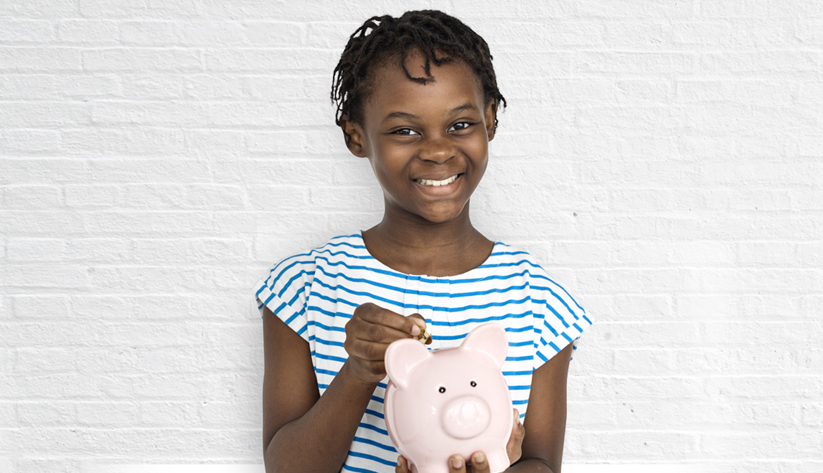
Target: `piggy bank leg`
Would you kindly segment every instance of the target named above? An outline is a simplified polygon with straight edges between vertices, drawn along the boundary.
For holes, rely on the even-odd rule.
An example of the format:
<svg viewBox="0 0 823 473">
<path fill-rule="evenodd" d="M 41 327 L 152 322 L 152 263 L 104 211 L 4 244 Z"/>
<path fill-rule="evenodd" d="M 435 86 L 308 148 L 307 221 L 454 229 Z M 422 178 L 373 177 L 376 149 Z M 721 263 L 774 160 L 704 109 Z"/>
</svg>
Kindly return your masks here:
<svg viewBox="0 0 823 473">
<path fill-rule="evenodd" d="M 499 473 L 504 471 L 510 467 L 510 461 L 508 455 L 505 449 L 501 449 L 486 454 L 489 465 L 491 473 Z"/>
</svg>

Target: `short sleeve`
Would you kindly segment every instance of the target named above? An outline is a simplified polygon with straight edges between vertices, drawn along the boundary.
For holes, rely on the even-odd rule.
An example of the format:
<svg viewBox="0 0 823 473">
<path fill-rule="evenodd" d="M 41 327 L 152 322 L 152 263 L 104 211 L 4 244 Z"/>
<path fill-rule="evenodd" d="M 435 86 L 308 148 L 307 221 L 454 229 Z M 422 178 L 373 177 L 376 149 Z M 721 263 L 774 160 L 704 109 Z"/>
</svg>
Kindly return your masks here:
<svg viewBox="0 0 823 473">
<path fill-rule="evenodd" d="M 256 301 L 262 317 L 264 305 L 288 326 L 308 342 L 308 322 L 306 314 L 306 310 L 315 268 L 315 263 L 311 255 L 298 255 L 286 259 L 273 266 L 266 275 L 257 281 L 254 287 Z"/>
<path fill-rule="evenodd" d="M 549 278 L 542 279 L 531 288 L 537 292 L 532 298 L 533 306 L 536 353 L 534 359 L 534 369 L 538 368 L 569 345 L 573 343 L 573 350 L 577 349 L 577 342 L 584 330 L 593 324 L 586 312 L 564 288 Z"/>
</svg>

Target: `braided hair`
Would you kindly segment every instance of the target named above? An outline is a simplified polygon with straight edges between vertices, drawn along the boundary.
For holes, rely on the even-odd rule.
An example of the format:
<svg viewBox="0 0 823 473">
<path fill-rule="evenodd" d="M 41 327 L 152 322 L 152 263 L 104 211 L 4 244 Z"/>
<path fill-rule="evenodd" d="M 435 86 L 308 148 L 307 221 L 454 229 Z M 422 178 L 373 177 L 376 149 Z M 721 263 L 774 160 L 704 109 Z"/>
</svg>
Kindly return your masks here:
<svg viewBox="0 0 823 473">
<path fill-rule="evenodd" d="M 332 102 L 337 104 L 335 123 L 339 126 L 344 115 L 353 122 L 362 123 L 363 105 L 370 92 L 370 75 L 376 67 L 386 64 L 391 59 L 397 57 L 408 79 L 423 84 L 433 79 L 431 72 L 431 62 L 437 66 L 454 61 L 455 57 L 463 60 L 471 67 L 483 88 L 485 107 L 493 101 L 494 129 L 498 128 L 497 109 L 500 104 L 505 108 L 506 103 L 498 88 L 489 48 L 484 39 L 458 19 L 436 10 L 408 11 L 397 19 L 388 15 L 371 17 L 351 35 L 338 64 L 334 70 L 331 94 Z M 424 77 L 413 77 L 404 64 L 408 53 L 417 50 L 425 57 Z"/>
</svg>

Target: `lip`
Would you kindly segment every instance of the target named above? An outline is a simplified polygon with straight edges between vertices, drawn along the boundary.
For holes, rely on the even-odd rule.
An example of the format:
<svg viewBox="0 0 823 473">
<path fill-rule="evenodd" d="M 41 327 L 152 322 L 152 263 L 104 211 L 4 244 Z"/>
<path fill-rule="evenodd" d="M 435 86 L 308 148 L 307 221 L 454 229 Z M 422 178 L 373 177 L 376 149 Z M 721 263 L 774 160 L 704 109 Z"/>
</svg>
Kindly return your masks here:
<svg viewBox="0 0 823 473">
<path fill-rule="evenodd" d="M 417 179 L 443 180 L 455 175 L 456 174 L 458 175 L 457 179 L 453 182 L 447 185 L 441 186 L 425 186 L 414 181 L 412 181 L 415 187 L 425 194 L 431 196 L 440 197 L 449 195 L 456 191 L 460 186 L 463 180 L 464 174 L 462 173 L 451 173 L 453 174 L 443 175 L 440 178 L 441 174 L 436 175 L 437 177 L 422 177 Z"/>
<path fill-rule="evenodd" d="M 413 181 L 421 179 L 432 180 L 439 181 L 444 180 L 456 175 L 461 175 L 465 173 L 460 171 L 456 171 L 454 172 L 441 172 L 423 175 L 412 178 Z"/>
</svg>

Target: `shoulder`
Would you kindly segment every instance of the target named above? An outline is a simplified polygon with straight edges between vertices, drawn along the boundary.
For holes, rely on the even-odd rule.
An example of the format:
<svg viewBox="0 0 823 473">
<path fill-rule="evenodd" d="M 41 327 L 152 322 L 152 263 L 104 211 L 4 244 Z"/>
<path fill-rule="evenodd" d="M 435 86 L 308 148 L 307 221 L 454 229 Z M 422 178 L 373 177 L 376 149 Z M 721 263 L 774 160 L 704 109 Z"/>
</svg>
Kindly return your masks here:
<svg viewBox="0 0 823 473">
<path fill-rule="evenodd" d="M 542 299 L 549 303 L 559 304 L 572 313 L 585 313 L 585 311 L 566 287 L 567 282 L 560 283 L 562 278 L 547 269 L 529 252 L 508 244 L 497 242 L 487 264 L 499 268 L 522 280 L 524 284 L 527 284 L 535 297 Z M 565 279 L 572 279 L 567 274 Z"/>
<path fill-rule="evenodd" d="M 321 245 L 308 250 L 291 255 L 275 263 L 271 268 L 271 272 L 279 276 L 284 273 L 293 272 L 296 267 L 298 271 L 312 270 L 319 262 L 332 260 L 359 258 L 361 252 L 365 250 L 361 237 L 357 234 L 351 235 L 344 235 L 333 237 Z"/>
<path fill-rule="evenodd" d="M 342 260 L 356 258 L 361 251 L 366 251 L 359 234 L 337 236 L 316 247 L 290 255 L 272 264 L 256 284 L 256 290 L 266 286 L 273 291 L 281 292 L 287 288 L 291 287 L 295 281 L 303 281 L 303 286 L 310 284 L 319 265 L 322 266 L 332 260 L 337 264 Z"/>
</svg>

